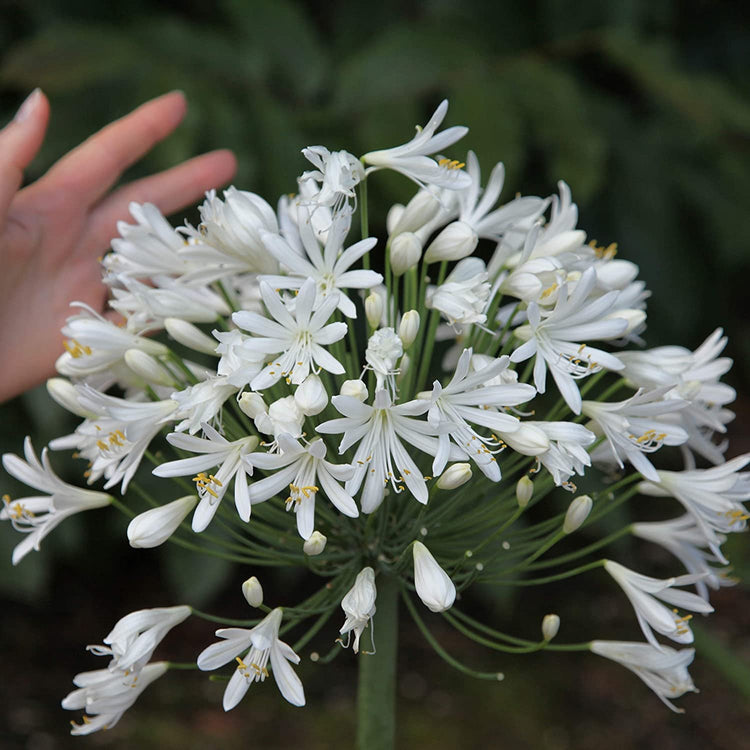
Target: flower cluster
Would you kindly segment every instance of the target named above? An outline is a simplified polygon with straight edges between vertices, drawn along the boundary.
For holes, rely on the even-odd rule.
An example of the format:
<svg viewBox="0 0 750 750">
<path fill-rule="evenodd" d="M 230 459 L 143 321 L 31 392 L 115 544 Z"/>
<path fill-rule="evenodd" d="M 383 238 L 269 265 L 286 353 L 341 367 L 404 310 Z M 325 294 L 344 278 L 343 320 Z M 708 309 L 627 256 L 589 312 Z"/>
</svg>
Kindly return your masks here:
<svg viewBox="0 0 750 750">
<path fill-rule="evenodd" d="M 238 705 L 251 684 L 272 674 L 284 698 L 297 707 L 305 704 L 297 653 L 341 606 L 345 616 L 329 658 L 348 645 L 364 659 L 377 658 L 373 625 L 383 611 L 377 597 L 401 594 L 421 631 L 434 643 L 411 594 L 465 635 L 507 651 L 561 648 L 589 650 L 631 668 L 666 704 L 694 687 L 686 670 L 694 651 L 668 648 L 658 637 L 691 644 L 690 613 L 710 613 L 709 590 L 730 583 L 721 546 L 728 534 L 746 529 L 750 454 L 726 461 L 725 433 L 735 392 L 720 380 L 730 367 L 718 329 L 695 352 L 677 346 L 643 349 L 648 293 L 634 263 L 616 257 L 616 245 L 599 246 L 577 227 L 578 211 L 565 182 L 551 197 L 518 196 L 501 205 L 504 170 L 496 164 L 483 188 L 478 158 L 470 151 L 464 162 L 441 155 L 468 132 L 463 126 L 439 130 L 448 109 L 444 101 L 409 143 L 357 156 L 315 145 L 302 151 L 314 167 L 300 176 L 297 193 L 273 206 L 256 194 L 233 189 L 205 197 L 198 226 L 172 227 L 152 204 L 134 205 L 101 265 L 121 326 L 81 305 L 66 323 L 59 374 L 47 384 L 52 398 L 82 419 L 74 433 L 51 442 L 52 450 L 71 449 L 88 464 L 83 476 L 124 497 L 73 488 L 55 477 L 46 448 L 40 464 L 27 441 L 26 460 L 6 454 L 5 470 L 49 497 L 7 498 L 0 517 L 30 535 L 14 550 L 15 565 L 69 514 L 114 503 L 134 515 L 126 533 L 132 547 L 151 547 L 220 529 L 205 545 L 247 566 L 294 565 L 326 580 L 321 589 L 296 606 L 268 608 L 257 577 L 242 586 L 249 603 L 267 613 L 241 627 L 223 627 L 195 662 L 202 671 L 236 663 L 223 696 L 226 711 Z M 558 645 L 559 616 L 545 616 L 541 641 L 506 635 L 464 614 L 461 600 L 471 583 L 549 583 L 598 570 L 608 573 L 630 602 L 646 642 L 601 641 Z M 113 725 L 146 685 L 170 665 L 147 662 L 162 636 L 191 612 L 187 606 L 132 613 L 93 651 L 113 656 L 109 669 L 79 675 L 63 706 L 94 714 L 75 734 Z M 622 529 L 676 557 L 676 575 L 660 580 L 594 554 L 614 537 L 597 534 L 597 522 L 638 493 L 656 498 L 654 518 Z M 385 239 L 370 237 L 365 184 L 384 168 L 400 172 L 417 186 L 411 201 L 387 212 Z M 191 477 L 195 492 L 140 509 L 127 488 L 138 485 L 138 471 L 162 477 Z M 293 648 L 279 638 L 283 613 L 284 631 L 316 618 Z M 587 494 L 578 494 L 576 483 L 586 474 Z M 664 520 L 672 505 L 683 515 Z"/>
</svg>

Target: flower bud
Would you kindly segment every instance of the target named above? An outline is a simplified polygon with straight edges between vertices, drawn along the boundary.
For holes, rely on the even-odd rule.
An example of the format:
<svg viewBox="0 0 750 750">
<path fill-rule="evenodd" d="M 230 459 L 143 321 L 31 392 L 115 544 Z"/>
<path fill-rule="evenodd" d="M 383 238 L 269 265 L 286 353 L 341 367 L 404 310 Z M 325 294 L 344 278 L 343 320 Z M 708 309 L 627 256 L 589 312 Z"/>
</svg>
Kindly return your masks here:
<svg viewBox="0 0 750 750">
<path fill-rule="evenodd" d="M 127 528 L 127 534 L 130 545 L 136 548 L 152 548 L 158 546 L 164 542 L 172 535 L 198 502 L 197 496 L 189 495 L 173 501 L 165 505 L 145 511 L 132 519 Z"/>
<path fill-rule="evenodd" d="M 257 577 L 253 576 L 245 581 L 242 585 L 242 592 L 249 605 L 253 607 L 258 607 L 262 605 L 263 601 L 263 589 Z"/>
<path fill-rule="evenodd" d="M 347 380 L 342 383 L 340 390 L 340 395 L 350 396 L 362 402 L 366 401 L 369 395 L 367 387 L 362 380 L 357 379 L 355 380 Z"/>
<path fill-rule="evenodd" d="M 442 230 L 425 251 L 424 258 L 425 262 L 430 263 L 447 260 L 453 261 L 462 259 L 470 255 L 476 247 L 478 242 L 478 237 L 470 225 L 461 221 L 454 221 Z"/>
<path fill-rule="evenodd" d="M 556 614 L 548 614 L 544 616 L 541 627 L 544 641 L 550 641 L 558 634 L 560 623 L 560 617 Z"/>
<path fill-rule="evenodd" d="M 327 537 L 318 531 L 313 531 L 310 537 L 303 543 L 303 552 L 309 556 L 315 556 L 320 554 L 324 551 L 327 541 Z"/>
<path fill-rule="evenodd" d="M 401 384 L 404 378 L 409 371 L 411 364 L 411 359 L 408 354 L 404 354 L 401 359 L 399 364 L 399 368 L 396 375 L 396 382 L 399 386 Z"/>
<path fill-rule="evenodd" d="M 472 476 L 472 471 L 470 463 L 454 463 L 446 469 L 438 479 L 436 484 L 439 489 L 448 490 L 456 489 L 470 480 Z"/>
<path fill-rule="evenodd" d="M 384 306 L 384 301 L 382 296 L 375 293 L 370 293 L 365 300 L 365 312 L 367 320 L 371 328 L 375 329 L 379 326 L 382 318 Z"/>
<path fill-rule="evenodd" d="M 449 609 L 455 601 L 456 591 L 454 584 L 423 543 L 415 541 L 412 546 L 414 562 L 414 576 L 416 592 L 424 604 L 433 612 L 439 612 Z"/>
<path fill-rule="evenodd" d="M 630 333 L 641 325 L 645 321 L 646 317 L 645 311 L 636 309 L 632 309 L 622 309 L 608 315 L 603 319 L 607 320 L 620 319 L 627 321 L 627 326 L 621 335 L 624 336 Z"/>
<path fill-rule="evenodd" d="M 64 378 L 50 378 L 46 384 L 48 392 L 52 399 L 68 411 L 82 418 L 96 418 L 99 416 L 83 408 L 79 403 L 76 389 L 74 385 Z"/>
<path fill-rule="evenodd" d="M 400 219 L 403 215 L 405 208 L 403 204 L 393 204 L 388 211 L 386 217 L 386 228 L 389 235 L 393 235 L 395 229 L 398 225 Z"/>
<path fill-rule="evenodd" d="M 418 237 L 411 232 L 402 232 L 394 237 L 391 241 L 390 252 L 390 263 L 391 269 L 396 276 L 400 276 L 413 267 L 417 265 L 422 255 L 422 244 Z"/>
<path fill-rule="evenodd" d="M 407 232 L 415 232 L 434 219 L 441 210 L 441 203 L 433 193 L 427 190 L 421 190 L 416 193 L 405 207 L 399 212 L 394 214 L 394 220 L 388 229 L 391 236 Z"/>
<path fill-rule="evenodd" d="M 501 432 L 498 433 L 504 442 L 514 450 L 524 455 L 531 456 L 536 456 L 541 455 L 549 449 L 550 445 L 549 440 L 545 433 L 540 428 L 521 422 L 517 430 L 511 433 Z"/>
<path fill-rule="evenodd" d="M 144 351 L 137 349 L 128 349 L 123 356 L 125 363 L 132 372 L 150 384 L 166 386 L 174 386 L 174 379 L 164 367 L 160 365 L 158 361 Z"/>
<path fill-rule="evenodd" d="M 414 342 L 418 333 L 420 324 L 420 318 L 419 313 L 415 310 L 410 310 L 403 314 L 399 327 L 398 334 L 402 342 L 404 350 L 407 350 Z"/>
<path fill-rule="evenodd" d="M 582 495 L 575 498 L 571 503 L 566 514 L 563 526 L 563 533 L 569 534 L 577 530 L 584 522 L 588 516 L 592 508 L 593 504 L 592 498 L 587 495 Z"/>
<path fill-rule="evenodd" d="M 195 325 L 179 318 L 166 318 L 164 321 L 164 327 L 171 338 L 190 349 L 207 354 L 217 356 L 216 348 L 219 342 L 215 339 L 205 334 Z"/>
<path fill-rule="evenodd" d="M 519 479 L 516 485 L 516 496 L 519 508 L 525 508 L 532 497 L 534 488 L 532 480 L 526 475 L 525 475 Z"/>
<path fill-rule="evenodd" d="M 246 391 L 239 397 L 238 404 L 242 412 L 252 419 L 256 419 L 259 415 L 267 413 L 268 409 L 261 395 L 255 392 Z"/>
<path fill-rule="evenodd" d="M 312 372 L 299 386 L 294 393 L 294 399 L 297 406 L 302 413 L 306 416 L 313 416 L 318 414 L 325 408 L 328 403 L 328 395 L 319 376 Z"/>
<path fill-rule="evenodd" d="M 277 400 L 270 404 L 268 411 L 268 418 L 272 424 L 271 433 L 276 437 L 282 433 L 287 433 L 296 438 L 300 436 L 302 429 L 302 423 L 304 420 L 304 416 L 301 412 L 293 396 L 288 396 Z M 265 415 L 261 415 L 256 425 L 260 431 L 259 420 L 263 420 L 263 431 L 268 432 L 267 422 L 264 418 Z"/>
</svg>

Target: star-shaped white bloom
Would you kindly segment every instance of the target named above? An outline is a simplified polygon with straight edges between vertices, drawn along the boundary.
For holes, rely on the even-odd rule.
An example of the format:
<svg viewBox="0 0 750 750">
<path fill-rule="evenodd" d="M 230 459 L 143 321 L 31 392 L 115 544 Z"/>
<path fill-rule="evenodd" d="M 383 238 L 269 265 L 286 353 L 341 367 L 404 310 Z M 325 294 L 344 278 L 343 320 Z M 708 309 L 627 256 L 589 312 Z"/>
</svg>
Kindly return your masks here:
<svg viewBox="0 0 750 750">
<path fill-rule="evenodd" d="M 283 377 L 297 385 L 305 380 L 313 364 L 335 374 L 344 374 L 344 367 L 324 348 L 346 336 L 347 326 L 343 321 L 326 324 L 338 303 L 338 293 L 329 294 L 315 312 L 316 284 L 314 279 L 308 279 L 303 284 L 295 301 L 295 310 L 292 314 L 267 282 L 260 281 L 260 289 L 263 300 L 273 320 L 249 311 L 241 311 L 233 314 L 232 319 L 240 327 L 256 335 L 246 340 L 244 346 L 250 351 L 271 355 L 280 354 L 249 383 L 253 390 L 264 390 Z"/>
<path fill-rule="evenodd" d="M 282 617 L 282 608 L 275 608 L 260 623 L 250 630 L 241 628 L 226 628 L 217 630 L 215 634 L 223 640 L 204 649 L 198 657 L 197 663 L 200 670 L 214 670 L 233 660 L 237 660 L 238 666 L 231 678 L 224 693 L 223 704 L 225 711 L 232 709 L 239 703 L 253 682 L 264 681 L 269 673 L 267 666 L 270 658 L 271 670 L 282 696 L 294 706 L 305 706 L 305 698 L 302 683 L 288 662 L 299 664 L 299 657 L 289 645 L 279 639 L 278 635 Z M 244 659 L 238 656 L 248 648 L 250 649 Z"/>
<path fill-rule="evenodd" d="M 198 455 L 161 464 L 152 471 L 155 476 L 166 477 L 195 475 L 194 480 L 200 500 L 193 517 L 192 527 L 195 532 L 202 532 L 209 524 L 230 484 L 234 479 L 234 496 L 236 508 L 241 519 L 246 522 L 250 520 L 251 504 L 248 492 L 247 476 L 252 474 L 252 464 L 242 459 L 258 447 L 258 437 L 250 436 L 231 442 L 207 423 L 202 423 L 204 438 L 178 433 L 170 433 L 166 440 L 175 447 Z M 214 474 L 205 474 L 206 470 L 217 465 L 221 468 Z"/>
<path fill-rule="evenodd" d="M 318 438 L 304 446 L 287 433 L 281 433 L 277 439 L 279 453 L 253 453 L 244 460 L 260 469 L 276 472 L 252 484 L 249 489 L 250 503 L 260 503 L 276 495 L 288 485 L 291 490 L 286 502 L 288 510 L 293 508 L 296 514 L 298 532 L 303 539 L 308 539 L 315 529 L 315 497 L 321 489 L 336 508 L 346 516 L 357 517 L 359 512 L 352 496 L 338 483 L 350 479 L 354 472 L 349 464 L 337 465 L 325 460 L 326 450 L 323 440 Z"/>
<path fill-rule="evenodd" d="M 107 506 L 111 503 L 112 497 L 106 493 L 81 489 L 63 482 L 54 472 L 49 461 L 47 448 L 43 449 L 41 463 L 36 455 L 30 438 L 26 437 L 24 444 L 25 461 L 14 454 L 4 454 L 1 461 L 5 470 L 15 478 L 27 485 L 48 494 L 44 496 L 33 496 L 11 500 L 7 495 L 3 497 L 3 506 L 0 510 L 0 520 L 9 520 L 15 529 L 28 535 L 14 549 L 11 561 L 15 565 L 33 549 L 38 551 L 42 540 L 60 523 L 66 518 L 79 512 Z"/>
<path fill-rule="evenodd" d="M 343 244 L 349 231 L 351 220 L 350 215 L 339 215 L 332 221 L 322 253 L 308 210 L 301 206 L 299 213 L 299 232 L 306 256 L 301 256 L 279 235 L 267 233 L 262 236 L 267 250 L 287 269 L 287 276 L 265 276 L 261 278 L 276 289 L 300 289 L 306 279 L 314 279 L 317 286 L 317 294 L 314 309 L 318 309 L 329 294 L 339 293 L 337 308 L 349 318 L 356 318 L 356 309 L 351 299 L 343 293 L 343 289 L 369 289 L 383 282 L 382 275 L 370 270 L 349 270 L 351 266 L 372 249 L 378 241 L 374 238 L 364 239 L 344 250 Z"/>
</svg>

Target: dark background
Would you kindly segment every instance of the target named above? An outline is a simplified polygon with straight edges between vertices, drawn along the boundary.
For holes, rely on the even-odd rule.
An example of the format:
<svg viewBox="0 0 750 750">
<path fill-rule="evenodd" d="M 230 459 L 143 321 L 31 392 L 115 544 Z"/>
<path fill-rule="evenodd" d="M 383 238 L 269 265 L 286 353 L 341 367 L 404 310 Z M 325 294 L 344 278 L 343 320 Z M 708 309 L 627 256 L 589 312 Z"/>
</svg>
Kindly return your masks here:
<svg viewBox="0 0 750 750">
<path fill-rule="evenodd" d="M 618 241 L 620 256 L 635 261 L 654 296 L 649 300 L 648 343 L 696 346 L 718 325 L 725 327 L 735 368 L 727 380 L 747 394 L 750 348 L 746 305 L 750 259 L 748 220 L 750 189 L 750 40 L 739 3 L 577 0 L 382 2 L 181 1 L 104 3 L 87 0 L 0 0 L 0 123 L 7 122 L 30 90 L 40 85 L 52 100 L 51 132 L 28 177 L 32 179 L 95 130 L 153 96 L 178 87 L 187 93 L 191 109 L 182 128 L 132 170 L 132 177 L 160 170 L 209 148 L 232 147 L 241 162 L 235 184 L 269 199 L 295 189 L 295 176 L 308 167 L 299 150 L 317 143 L 358 153 L 403 142 L 445 96 L 451 101 L 447 124 L 469 124 L 471 131 L 458 148 L 473 148 L 488 175 L 495 160 L 506 162 L 506 201 L 517 191 L 547 196 L 561 178 L 569 183 L 580 210 L 580 225 L 602 244 Z M 0 530 L 1 633 L 0 746 L 33 750 L 73 747 L 350 747 L 354 738 L 355 662 L 348 651 L 328 667 L 302 662 L 308 708 L 292 709 L 271 684 L 253 686 L 242 705 L 226 716 L 219 705 L 222 686 L 192 673 L 171 673 L 148 690 L 115 730 L 84 739 L 66 737 L 68 714 L 57 707 L 75 672 L 102 666 L 82 648 L 101 639 L 120 616 L 134 609 L 190 601 L 231 617 L 243 615 L 237 582 L 251 574 L 201 562 L 199 570 L 174 551 L 132 552 L 124 542 L 124 520 L 99 512 L 67 521 L 16 569 L 8 562 L 16 537 L 5 523 Z M 401 629 L 399 747 L 603 748 L 739 748 L 747 745 L 750 591 L 740 586 L 715 596 L 716 614 L 696 626 L 699 653 L 691 672 L 702 693 L 682 699 L 687 716 L 672 716 L 632 674 L 595 656 L 542 654 L 515 659 L 474 649 L 432 617 L 428 621 L 447 649 L 478 669 L 502 669 L 507 679 L 499 684 L 473 682 L 441 662 L 406 621 Z M 496 626 L 532 637 L 551 605 L 562 617 L 561 639 L 638 637 L 629 607 L 610 582 L 587 579 L 553 591 L 525 591 L 519 596 L 482 592 L 475 603 Z M 0 450 L 20 452 L 24 434 L 32 434 L 37 447 L 73 428 L 40 388 L 1 407 Z M 166 642 L 165 658 L 191 660 L 212 638 L 210 625 L 187 622 Z M 384 196 L 407 199 L 413 188 L 405 180 L 380 176 L 371 187 L 371 216 L 384 217 Z M 729 456 L 749 450 L 747 399 L 739 396 Z M 730 556 L 740 577 L 750 565 L 745 537 L 731 541 Z M 300 580 L 263 578 L 294 601 Z M 336 635 L 333 628 L 322 633 L 321 651 Z M 20 491 L 4 477 L 2 491 Z"/>
</svg>

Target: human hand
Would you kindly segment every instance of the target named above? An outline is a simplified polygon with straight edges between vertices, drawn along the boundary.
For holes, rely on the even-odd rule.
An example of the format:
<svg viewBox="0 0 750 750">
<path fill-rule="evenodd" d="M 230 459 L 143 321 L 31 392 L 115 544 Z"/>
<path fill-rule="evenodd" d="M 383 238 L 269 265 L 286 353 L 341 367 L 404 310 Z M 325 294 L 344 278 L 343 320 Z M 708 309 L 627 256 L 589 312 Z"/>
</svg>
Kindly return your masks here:
<svg viewBox="0 0 750 750">
<path fill-rule="evenodd" d="M 0 402 L 36 385 L 54 373 L 54 362 L 63 349 L 60 329 L 71 312 L 69 302 L 81 301 L 102 312 L 107 295 L 98 261 L 116 232 L 116 221 L 129 219 L 128 206 L 131 201 L 155 203 L 166 215 L 196 201 L 208 189 L 231 180 L 237 166 L 232 152 L 223 150 L 202 155 L 163 172 L 133 182 L 108 192 L 124 171 L 176 128 L 186 113 L 185 95 L 176 91 L 149 101 L 131 113 L 102 129 L 57 162 L 42 178 L 20 190 L 24 171 L 41 147 L 51 110 L 46 96 L 37 88 L 22 105 L 13 121 L 0 131 L 0 335 Z"/>
</svg>

